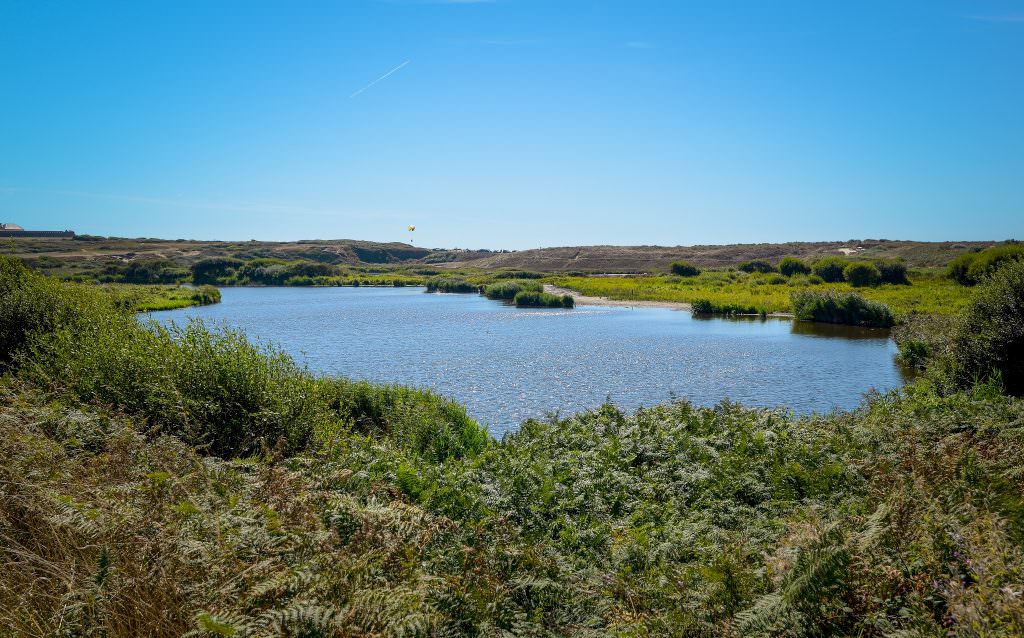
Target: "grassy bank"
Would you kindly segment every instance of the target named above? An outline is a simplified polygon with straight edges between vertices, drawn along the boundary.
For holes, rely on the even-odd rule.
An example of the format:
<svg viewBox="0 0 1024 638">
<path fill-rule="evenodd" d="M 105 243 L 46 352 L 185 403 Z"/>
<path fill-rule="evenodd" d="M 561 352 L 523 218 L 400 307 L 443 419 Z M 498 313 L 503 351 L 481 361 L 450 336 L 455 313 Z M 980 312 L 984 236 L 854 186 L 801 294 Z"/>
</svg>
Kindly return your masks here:
<svg viewBox="0 0 1024 638">
<path fill-rule="evenodd" d="M 168 285 L 149 285 L 105 284 L 101 287 L 112 296 L 116 304 L 135 312 L 146 312 L 168 310 L 219 303 L 221 299 L 220 291 L 215 287 L 206 285 L 195 287 Z"/>
<path fill-rule="evenodd" d="M 813 283 L 810 278 L 798 275 L 788 278 L 776 273 L 747 273 L 740 271 L 705 271 L 696 276 L 684 277 L 669 275 L 618 277 L 557 277 L 550 279 L 553 284 L 576 291 L 583 295 L 630 301 L 644 300 L 691 303 L 702 301 L 713 307 L 740 308 L 759 313 L 789 313 L 793 311 L 790 296 L 793 291 L 807 290 L 839 293 L 856 292 L 869 300 L 887 304 L 896 314 L 915 313 L 955 314 L 965 307 L 970 298 L 970 289 L 936 273 L 910 273 L 911 285 L 884 284 L 872 287 L 854 287 L 848 283 Z"/>
<path fill-rule="evenodd" d="M 430 393 L 315 376 L 275 349 L 251 345 L 242 335 L 193 326 L 168 330 L 139 322 L 99 289 L 55 283 L 0 257 L 0 490 L 0 626 L 14 636 L 396 636 L 400 635 L 745 636 L 1020 635 L 1024 630 L 1024 434 L 1024 400 L 1000 394 L 998 384 L 927 379 L 901 393 L 870 397 L 858 411 L 805 418 L 727 403 L 707 409 L 679 401 L 626 414 L 610 405 L 569 418 L 530 422 L 501 442 L 488 437 L 457 405 Z M 963 361 L 984 361 L 971 349 Z"/>
</svg>

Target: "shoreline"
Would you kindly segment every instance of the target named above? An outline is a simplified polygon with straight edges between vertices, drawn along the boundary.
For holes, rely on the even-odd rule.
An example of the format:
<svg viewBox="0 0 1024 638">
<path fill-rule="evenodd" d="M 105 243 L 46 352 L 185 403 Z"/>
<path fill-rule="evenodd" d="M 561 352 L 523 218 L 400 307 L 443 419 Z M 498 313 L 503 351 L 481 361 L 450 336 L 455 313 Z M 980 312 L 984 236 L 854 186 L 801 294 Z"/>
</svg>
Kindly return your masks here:
<svg viewBox="0 0 1024 638">
<path fill-rule="evenodd" d="M 564 295 L 571 295 L 574 299 L 576 305 L 591 305 L 625 307 L 645 307 L 692 311 L 691 303 L 650 300 L 619 300 L 602 297 L 583 295 L 573 290 L 559 287 L 549 284 L 544 284 L 544 291 L 551 294 Z"/>
<path fill-rule="evenodd" d="M 692 312 L 692 304 L 685 302 L 679 302 L 648 300 L 617 300 L 604 297 L 583 295 L 573 290 L 544 283 L 544 291 L 553 294 L 563 295 L 568 294 L 574 297 L 575 305 L 591 305 L 621 307 L 634 307 L 663 308 L 675 310 L 683 310 Z M 793 319 L 794 315 L 790 313 L 776 312 L 763 315 L 767 317 Z M 739 317 L 756 316 L 760 315 L 734 315 Z M 722 315 L 709 315 L 713 316 L 724 316 Z"/>
</svg>

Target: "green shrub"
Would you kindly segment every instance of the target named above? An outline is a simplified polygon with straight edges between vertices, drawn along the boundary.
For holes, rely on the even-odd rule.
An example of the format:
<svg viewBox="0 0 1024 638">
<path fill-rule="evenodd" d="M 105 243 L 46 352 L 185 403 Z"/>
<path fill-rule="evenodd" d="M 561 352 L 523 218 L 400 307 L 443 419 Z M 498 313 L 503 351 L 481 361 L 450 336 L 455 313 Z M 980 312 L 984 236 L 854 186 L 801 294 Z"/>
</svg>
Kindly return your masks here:
<svg viewBox="0 0 1024 638">
<path fill-rule="evenodd" d="M 94 317 L 118 312 L 112 298 L 89 286 L 58 282 L 54 279 L 29 271 L 17 258 L 0 256 L 0 373 L 13 364 L 16 357 L 25 351 L 33 337 L 52 332 L 60 328 L 72 328 Z"/>
<path fill-rule="evenodd" d="M 426 291 L 430 293 L 471 293 L 479 291 L 479 287 L 461 278 L 450 276 L 440 276 L 428 279 L 426 285 Z"/>
<path fill-rule="evenodd" d="M 1024 244 L 1010 243 L 975 252 L 964 253 L 951 260 L 947 268 L 947 276 L 961 284 L 971 286 L 978 284 L 986 277 L 993 272 L 1004 262 L 1024 260 Z"/>
<path fill-rule="evenodd" d="M 671 264 L 670 269 L 671 273 L 683 277 L 691 277 L 699 275 L 701 271 L 698 267 L 686 261 L 680 260 L 681 261 L 676 261 Z"/>
<path fill-rule="evenodd" d="M 843 271 L 843 276 L 852 286 L 856 287 L 873 286 L 881 282 L 881 273 L 877 267 L 873 264 L 864 262 L 854 262 L 848 264 Z"/>
<path fill-rule="evenodd" d="M 522 291 L 543 292 L 543 285 L 537 282 L 527 281 L 506 281 L 488 285 L 484 288 L 483 294 L 490 299 L 507 300 L 514 300 L 517 294 Z"/>
<path fill-rule="evenodd" d="M 693 314 L 698 315 L 708 315 L 717 314 L 730 316 L 739 315 L 759 315 L 763 316 L 767 314 L 765 310 L 756 306 L 728 303 L 716 303 L 706 299 L 696 299 L 691 302 L 691 309 Z"/>
<path fill-rule="evenodd" d="M 1008 244 L 990 248 L 976 254 L 974 259 L 968 267 L 967 279 L 973 284 L 978 284 L 1002 265 L 1007 262 L 1024 260 L 1024 245 L 1018 244 Z"/>
<path fill-rule="evenodd" d="M 747 261 L 738 265 L 738 269 L 744 272 L 751 273 L 768 273 L 775 272 L 775 268 L 769 261 L 758 259 Z"/>
<path fill-rule="evenodd" d="M 432 462 L 478 454 L 485 448 L 489 440 L 485 430 L 467 415 L 464 407 L 447 398 L 419 389 L 393 385 L 377 385 L 362 381 L 323 378 L 318 381 L 318 395 L 334 412 L 356 432 L 387 440 Z"/>
<path fill-rule="evenodd" d="M 235 271 L 244 266 L 245 262 L 239 259 L 226 257 L 206 258 L 191 265 L 192 279 L 195 284 L 214 284 L 223 283 L 234 275 Z"/>
<path fill-rule="evenodd" d="M 947 276 L 957 282 L 963 285 L 974 285 L 968 274 L 971 265 L 977 257 L 977 252 L 967 252 L 959 255 L 950 261 L 947 268 Z"/>
<path fill-rule="evenodd" d="M 1024 394 L 1024 262 L 1007 261 L 980 284 L 970 304 L 953 330 L 948 348 L 938 371 L 954 389 L 964 388 L 993 375 L 998 377 L 1007 393 L 1019 396 Z"/>
<path fill-rule="evenodd" d="M 801 274 L 805 275 L 811 273 L 811 268 L 803 260 L 793 257 L 788 256 L 781 259 L 778 265 L 778 269 L 781 274 L 788 277 Z"/>
<path fill-rule="evenodd" d="M 772 285 L 782 285 L 788 283 L 787 278 L 783 275 L 778 273 L 774 273 L 765 278 L 765 283 Z"/>
<path fill-rule="evenodd" d="M 515 305 L 520 307 L 574 308 L 574 298 L 570 295 L 564 295 L 560 296 L 543 292 L 524 290 L 516 294 L 514 298 Z"/>
<path fill-rule="evenodd" d="M 880 277 L 880 283 L 885 283 L 897 285 L 909 285 L 910 282 L 907 276 L 907 267 L 902 261 L 894 260 L 877 260 L 873 263 L 879 271 Z"/>
<path fill-rule="evenodd" d="M 846 260 L 836 257 L 826 257 L 816 261 L 812 265 L 812 270 L 813 274 L 821 278 L 824 282 L 831 283 L 843 282 L 844 278 L 844 270 L 848 263 Z"/>
<path fill-rule="evenodd" d="M 192 297 L 199 305 L 208 305 L 220 303 L 221 299 L 221 294 L 220 290 L 213 286 L 207 285 L 201 285 L 194 289 Z"/>
<path fill-rule="evenodd" d="M 791 302 L 795 317 L 800 320 L 842 324 L 871 327 L 891 327 L 894 323 L 894 316 L 886 305 L 869 301 L 855 293 L 827 293 L 811 291 L 799 291 L 791 293 Z"/>
</svg>

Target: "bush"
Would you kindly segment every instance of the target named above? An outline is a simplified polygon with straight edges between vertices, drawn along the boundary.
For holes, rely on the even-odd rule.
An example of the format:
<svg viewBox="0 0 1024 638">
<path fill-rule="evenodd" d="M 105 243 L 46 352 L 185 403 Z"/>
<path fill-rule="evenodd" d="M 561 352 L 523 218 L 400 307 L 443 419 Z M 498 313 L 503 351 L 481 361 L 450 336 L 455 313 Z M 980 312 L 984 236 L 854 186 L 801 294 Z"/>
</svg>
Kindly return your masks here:
<svg viewBox="0 0 1024 638">
<path fill-rule="evenodd" d="M 246 263 L 240 259 L 224 257 L 218 257 L 205 259 L 198 261 L 191 266 L 192 277 L 194 284 L 212 284 L 225 283 L 225 280 L 232 276 L 236 270 L 242 267 Z"/>
<path fill-rule="evenodd" d="M 781 274 L 777 273 L 774 273 L 765 278 L 765 283 L 772 285 L 782 285 L 788 282 L 787 278 Z"/>
<path fill-rule="evenodd" d="M 1024 260 L 1024 245 L 1016 244 L 1009 244 L 990 248 L 976 254 L 975 258 L 968 267 L 968 280 L 974 284 L 980 283 L 988 276 L 994 272 L 1003 264 L 1007 262 Z"/>
<path fill-rule="evenodd" d="M 787 277 L 800 274 L 810 274 L 811 268 L 803 261 L 794 257 L 785 257 L 778 263 L 778 269 L 781 274 Z"/>
<path fill-rule="evenodd" d="M 433 293 L 471 293 L 479 291 L 479 287 L 463 279 L 450 276 L 441 276 L 428 279 L 426 286 L 426 292 Z"/>
<path fill-rule="evenodd" d="M 570 295 L 562 295 L 562 296 L 541 292 L 524 290 L 515 295 L 514 299 L 516 307 L 536 307 L 559 308 L 570 308 L 574 307 L 574 298 Z"/>
<path fill-rule="evenodd" d="M 826 293 L 810 291 L 799 291 L 791 293 L 791 302 L 795 317 L 799 320 L 872 327 L 891 327 L 894 323 L 894 317 L 887 305 L 869 301 L 855 293 Z"/>
<path fill-rule="evenodd" d="M 728 303 L 716 303 L 706 299 L 696 299 L 691 302 L 691 309 L 693 314 L 698 315 L 707 315 L 716 314 L 732 316 L 737 315 L 759 315 L 763 316 L 767 314 L 765 310 L 756 306 Z"/>
<path fill-rule="evenodd" d="M 701 271 L 698 267 L 686 261 L 680 260 L 681 261 L 676 261 L 671 264 L 670 269 L 671 273 L 683 277 L 691 277 L 699 275 Z"/>
<path fill-rule="evenodd" d="M 812 270 L 813 274 L 821 278 L 823 282 L 832 283 L 842 282 L 844 279 L 844 270 L 849 262 L 837 257 L 827 257 L 819 260 L 812 264 Z"/>
<path fill-rule="evenodd" d="M 950 261 L 947 268 L 947 276 L 962 285 L 974 285 L 968 274 L 970 266 L 977 257 L 977 252 L 967 252 L 959 255 Z"/>
<path fill-rule="evenodd" d="M 972 286 L 977 284 L 994 271 L 1004 262 L 1024 260 L 1024 245 L 1012 243 L 991 247 L 981 251 L 961 254 L 950 262 L 947 268 L 947 276 L 964 285 Z"/>
<path fill-rule="evenodd" d="M 775 267 L 766 260 L 755 259 L 738 264 L 738 269 L 744 272 L 751 273 L 770 273 L 775 271 Z"/>
<path fill-rule="evenodd" d="M 0 256 L 0 373 L 14 364 L 16 357 L 24 352 L 34 336 L 48 333 L 63 327 L 72 327 L 93 317 L 117 312 L 112 298 L 89 286 L 61 283 L 54 279 L 29 271 L 17 258 Z"/>
<path fill-rule="evenodd" d="M 220 290 L 213 286 L 207 285 L 203 285 L 196 288 L 192 295 L 192 299 L 196 301 L 198 305 L 209 305 L 219 303 L 221 300 L 221 295 Z"/>
<path fill-rule="evenodd" d="M 848 264 L 843 271 L 844 278 L 854 287 L 875 286 L 881 281 L 881 274 L 878 268 L 873 264 L 862 262 L 854 262 Z"/>
<path fill-rule="evenodd" d="M 946 354 L 939 366 L 939 372 L 954 389 L 969 387 L 976 382 L 992 376 L 998 377 L 1007 393 L 1018 396 L 1024 395 L 1024 262 L 1011 261 L 1004 264 L 982 283 L 952 333 Z"/>
<path fill-rule="evenodd" d="M 907 267 L 902 261 L 876 260 L 873 265 L 879 270 L 880 276 L 880 282 L 897 285 L 909 285 L 910 282 L 907 276 Z"/>
</svg>

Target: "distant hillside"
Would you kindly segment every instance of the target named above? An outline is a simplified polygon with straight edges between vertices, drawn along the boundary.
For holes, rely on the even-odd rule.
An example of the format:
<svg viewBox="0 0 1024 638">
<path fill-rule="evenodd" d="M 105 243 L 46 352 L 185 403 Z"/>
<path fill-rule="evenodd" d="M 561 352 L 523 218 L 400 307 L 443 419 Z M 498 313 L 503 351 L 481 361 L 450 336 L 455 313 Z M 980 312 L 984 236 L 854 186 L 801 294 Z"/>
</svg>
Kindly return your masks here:
<svg viewBox="0 0 1024 638">
<path fill-rule="evenodd" d="M 911 267 L 943 266 L 960 253 L 990 246 L 999 242 L 929 242 L 870 240 L 839 242 L 796 242 L 777 244 L 747 244 L 680 246 L 600 246 L 558 247 L 517 251 L 498 251 L 424 248 L 398 242 L 384 243 L 355 240 L 312 240 L 293 242 L 242 241 L 238 242 L 112 238 L 86 236 L 69 239 L 47 238 L 21 238 L 14 243 L 17 254 L 39 265 L 49 260 L 62 262 L 70 272 L 88 265 L 145 260 L 166 260 L 185 267 L 201 259 L 214 257 L 301 259 L 340 265 L 430 264 L 435 267 L 454 268 L 471 267 L 485 269 L 507 268 L 553 272 L 631 273 L 666 270 L 672 261 L 684 259 L 703 267 L 728 267 L 750 259 L 764 259 L 774 262 L 787 255 L 810 259 L 831 255 L 844 255 L 865 258 L 901 258 Z"/>
<path fill-rule="evenodd" d="M 672 261 L 684 259 L 704 267 L 727 267 L 752 259 L 765 259 L 774 263 L 785 256 L 813 259 L 831 255 L 866 258 L 902 258 L 911 267 L 943 266 L 960 253 L 990 246 L 999 242 L 931 242 L 863 240 L 847 242 L 795 242 L 776 244 L 741 244 L 664 247 L 660 246 L 594 246 L 545 248 L 486 255 L 468 253 L 447 267 L 511 268 L 554 272 L 575 271 L 607 273 L 656 271 L 666 269 Z"/>
<path fill-rule="evenodd" d="M 186 265 L 207 257 L 274 258 L 290 260 L 304 259 L 331 264 L 384 264 L 423 259 L 435 251 L 402 243 L 383 243 L 355 240 L 315 240 L 291 242 L 244 241 L 240 242 L 113 238 L 86 236 L 69 239 L 18 239 L 16 246 L 19 255 L 37 257 L 51 257 L 66 260 L 107 260 L 130 261 L 145 259 L 163 259 Z"/>
</svg>

